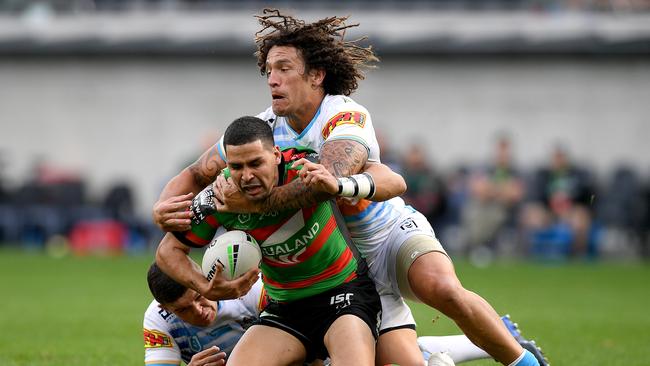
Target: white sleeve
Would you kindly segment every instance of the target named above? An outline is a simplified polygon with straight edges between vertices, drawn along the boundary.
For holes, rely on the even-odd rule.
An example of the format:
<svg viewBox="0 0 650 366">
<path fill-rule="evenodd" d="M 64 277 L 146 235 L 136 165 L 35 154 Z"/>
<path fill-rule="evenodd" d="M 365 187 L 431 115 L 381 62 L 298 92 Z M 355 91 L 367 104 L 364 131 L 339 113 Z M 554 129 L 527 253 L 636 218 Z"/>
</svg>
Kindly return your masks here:
<svg viewBox="0 0 650 366">
<path fill-rule="evenodd" d="M 145 313 L 143 323 L 143 328 L 145 355 L 145 365 L 180 365 L 181 361 L 181 356 L 179 348 L 174 339 L 169 334 L 167 324 L 159 312 L 158 303 L 154 301 L 149 307 Z"/>
<path fill-rule="evenodd" d="M 347 139 L 357 141 L 367 148 L 369 161 L 379 162 L 379 148 L 370 114 L 365 108 L 356 103 L 343 103 L 337 105 L 334 111 L 327 113 L 332 116 L 328 120 L 321 132 L 325 140 L 324 143 L 335 140 Z"/>
</svg>

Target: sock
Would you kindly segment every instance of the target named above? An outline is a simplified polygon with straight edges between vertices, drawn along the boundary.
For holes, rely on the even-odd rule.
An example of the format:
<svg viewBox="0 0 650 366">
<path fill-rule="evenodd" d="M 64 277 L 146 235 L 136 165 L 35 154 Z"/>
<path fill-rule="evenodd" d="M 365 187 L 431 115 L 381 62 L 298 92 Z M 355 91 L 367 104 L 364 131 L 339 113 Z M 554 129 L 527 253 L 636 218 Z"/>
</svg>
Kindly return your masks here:
<svg viewBox="0 0 650 366">
<path fill-rule="evenodd" d="M 475 345 L 464 335 L 456 335 L 452 336 L 426 336 L 418 337 L 418 344 L 431 353 L 442 352 L 447 352 L 452 359 L 456 363 L 482 359 L 491 359 L 491 356 Z"/>
<path fill-rule="evenodd" d="M 532 353 L 531 354 L 528 350 L 524 350 L 524 351 L 516 360 L 512 362 L 509 366 L 540 366 L 537 360 Z"/>
</svg>

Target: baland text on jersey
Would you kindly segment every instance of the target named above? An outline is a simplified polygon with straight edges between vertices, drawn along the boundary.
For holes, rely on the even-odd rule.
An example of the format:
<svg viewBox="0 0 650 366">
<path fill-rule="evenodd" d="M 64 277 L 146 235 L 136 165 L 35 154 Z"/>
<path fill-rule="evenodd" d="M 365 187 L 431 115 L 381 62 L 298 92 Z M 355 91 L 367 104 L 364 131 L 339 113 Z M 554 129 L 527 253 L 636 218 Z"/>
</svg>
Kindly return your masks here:
<svg viewBox="0 0 650 366">
<path fill-rule="evenodd" d="M 295 237 L 279 243 L 275 243 L 267 239 L 261 246 L 264 257 L 275 257 L 278 261 L 286 263 L 293 263 L 297 262 L 297 257 L 306 250 L 306 245 L 317 236 L 320 229 L 320 225 L 318 222 L 314 222 L 312 226 Z"/>
</svg>

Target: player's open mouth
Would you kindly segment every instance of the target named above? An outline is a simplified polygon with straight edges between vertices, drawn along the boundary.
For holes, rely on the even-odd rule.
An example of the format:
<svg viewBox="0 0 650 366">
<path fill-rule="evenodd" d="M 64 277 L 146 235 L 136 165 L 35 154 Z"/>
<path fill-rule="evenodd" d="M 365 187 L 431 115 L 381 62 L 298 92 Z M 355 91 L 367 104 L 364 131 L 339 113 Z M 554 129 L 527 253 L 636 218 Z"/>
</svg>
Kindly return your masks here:
<svg viewBox="0 0 650 366">
<path fill-rule="evenodd" d="M 273 93 L 272 95 L 272 99 L 275 101 L 276 100 L 284 99 L 284 95 L 283 97 L 282 95 Z"/>
<path fill-rule="evenodd" d="M 258 185 L 253 185 L 249 186 L 243 187 L 244 190 L 247 194 L 252 195 L 256 195 L 260 193 L 262 189 L 262 187 Z"/>
</svg>

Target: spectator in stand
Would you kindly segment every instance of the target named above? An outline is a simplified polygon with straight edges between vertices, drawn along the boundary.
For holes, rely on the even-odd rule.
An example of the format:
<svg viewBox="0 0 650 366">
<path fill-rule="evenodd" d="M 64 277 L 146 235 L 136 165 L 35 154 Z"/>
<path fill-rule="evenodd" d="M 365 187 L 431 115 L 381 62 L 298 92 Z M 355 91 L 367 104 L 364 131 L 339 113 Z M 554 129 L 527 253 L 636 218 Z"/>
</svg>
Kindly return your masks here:
<svg viewBox="0 0 650 366">
<path fill-rule="evenodd" d="M 540 169 L 535 175 L 531 195 L 532 201 L 527 207 L 523 216 L 523 224 L 528 234 L 535 254 L 554 257 L 579 257 L 587 255 L 592 256 L 596 254 L 597 244 L 597 232 L 592 224 L 592 201 L 594 194 L 594 186 L 591 174 L 585 169 L 572 162 L 565 148 L 559 145 L 552 151 L 550 166 Z"/>
<path fill-rule="evenodd" d="M 406 202 L 414 207 L 424 215 L 429 221 L 437 232 L 440 232 L 442 222 L 446 209 L 446 188 L 443 180 L 432 167 L 427 158 L 426 152 L 424 148 L 421 144 L 412 144 L 408 149 L 403 159 L 402 169 L 402 175 L 407 185 L 407 192 L 402 196 Z"/>
<path fill-rule="evenodd" d="M 497 245 L 498 238 L 505 228 L 514 228 L 516 223 L 517 211 L 524 197 L 524 185 L 519 173 L 515 167 L 512 158 L 512 148 L 510 138 L 506 135 L 498 135 L 492 162 L 472 172 L 469 179 L 469 199 L 462 212 L 462 226 L 467 237 L 467 243 L 470 249 L 478 247 L 488 247 L 492 249 Z"/>
<path fill-rule="evenodd" d="M 380 156 L 381 162 L 391 168 L 395 172 L 401 175 L 403 170 L 402 161 L 402 156 L 398 153 L 384 136 L 379 129 L 376 129 L 375 132 L 380 151 Z"/>
</svg>

